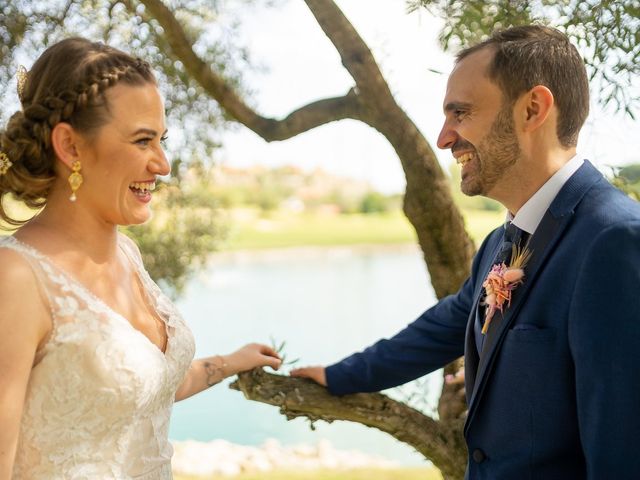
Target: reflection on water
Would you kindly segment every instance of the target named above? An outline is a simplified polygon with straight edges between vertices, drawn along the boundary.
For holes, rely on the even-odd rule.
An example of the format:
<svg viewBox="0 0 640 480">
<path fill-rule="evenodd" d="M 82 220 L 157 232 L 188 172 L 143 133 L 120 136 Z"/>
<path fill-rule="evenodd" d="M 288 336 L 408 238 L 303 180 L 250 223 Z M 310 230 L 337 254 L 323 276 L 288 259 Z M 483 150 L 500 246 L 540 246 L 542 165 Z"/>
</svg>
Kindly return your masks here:
<svg viewBox="0 0 640 480">
<path fill-rule="evenodd" d="M 229 352 L 250 341 L 269 343 L 271 337 L 286 342 L 285 352 L 289 358 L 301 358 L 297 365 L 329 364 L 386 336 L 390 336 L 410 322 L 436 300 L 418 247 L 368 248 L 301 249 L 244 254 L 214 256 L 209 269 L 190 284 L 178 306 L 194 332 L 198 356 Z M 170 435 L 175 440 L 193 439 L 207 441 L 219 438 L 243 445 L 259 445 L 269 438 L 275 438 L 285 445 L 303 443 L 314 444 L 324 437 L 339 449 L 355 449 L 389 458 L 405 464 L 420 464 L 423 458 L 408 447 L 383 433 L 355 424 L 340 422 L 330 425 L 320 421 L 312 432 L 303 418 L 289 422 L 273 407 L 245 400 L 241 393 L 227 389 L 226 382 L 174 406 Z M 426 382 L 431 395 L 424 395 L 433 406 L 441 385 L 441 374 L 433 374 Z"/>
</svg>

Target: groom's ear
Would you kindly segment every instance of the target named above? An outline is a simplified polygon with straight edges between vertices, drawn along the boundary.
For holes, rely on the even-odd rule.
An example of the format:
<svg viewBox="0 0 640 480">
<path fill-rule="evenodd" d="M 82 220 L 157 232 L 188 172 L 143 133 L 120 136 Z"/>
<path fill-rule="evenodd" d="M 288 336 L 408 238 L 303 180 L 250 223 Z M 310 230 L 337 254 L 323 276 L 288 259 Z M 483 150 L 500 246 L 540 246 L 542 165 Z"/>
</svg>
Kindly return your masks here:
<svg viewBox="0 0 640 480">
<path fill-rule="evenodd" d="M 552 92 L 545 86 L 541 85 L 537 85 L 530 90 L 524 95 L 521 113 L 522 127 L 524 132 L 532 132 L 538 129 L 548 121 L 554 108 L 555 102 Z"/>
</svg>

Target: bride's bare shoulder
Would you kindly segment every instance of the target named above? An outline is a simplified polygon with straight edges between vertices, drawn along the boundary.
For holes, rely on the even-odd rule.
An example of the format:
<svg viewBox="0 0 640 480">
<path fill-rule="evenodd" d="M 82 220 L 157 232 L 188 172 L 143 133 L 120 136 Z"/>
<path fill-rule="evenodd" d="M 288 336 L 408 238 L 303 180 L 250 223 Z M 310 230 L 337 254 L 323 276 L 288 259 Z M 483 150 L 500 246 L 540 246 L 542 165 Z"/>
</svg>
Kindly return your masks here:
<svg viewBox="0 0 640 480">
<path fill-rule="evenodd" d="M 17 319 L 20 319 L 20 324 L 29 329 L 39 337 L 46 333 L 50 324 L 49 311 L 42 296 L 37 277 L 30 263 L 22 253 L 13 248 L 9 248 L 0 241 L 0 286 L 0 330 L 5 330 L 1 327 L 7 323 L 14 325 Z"/>
</svg>

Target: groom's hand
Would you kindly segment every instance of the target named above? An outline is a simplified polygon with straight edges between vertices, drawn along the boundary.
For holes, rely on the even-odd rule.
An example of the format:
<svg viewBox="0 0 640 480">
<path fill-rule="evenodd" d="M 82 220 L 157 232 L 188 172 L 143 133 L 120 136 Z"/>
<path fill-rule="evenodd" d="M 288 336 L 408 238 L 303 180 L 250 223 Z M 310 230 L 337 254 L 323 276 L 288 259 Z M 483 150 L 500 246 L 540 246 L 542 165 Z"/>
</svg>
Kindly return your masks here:
<svg viewBox="0 0 640 480">
<path fill-rule="evenodd" d="M 289 373 L 293 377 L 299 377 L 308 378 L 323 386 L 327 386 L 326 376 L 325 372 L 325 368 L 321 366 L 312 366 L 294 369 Z"/>
</svg>

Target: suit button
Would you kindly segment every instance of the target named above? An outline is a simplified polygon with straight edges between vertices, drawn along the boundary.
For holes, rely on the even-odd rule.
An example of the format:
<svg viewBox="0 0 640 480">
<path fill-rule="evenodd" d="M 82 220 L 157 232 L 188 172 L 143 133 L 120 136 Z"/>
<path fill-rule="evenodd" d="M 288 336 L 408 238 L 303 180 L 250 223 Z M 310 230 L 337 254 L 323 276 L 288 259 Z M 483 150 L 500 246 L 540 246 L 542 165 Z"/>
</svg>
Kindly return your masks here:
<svg viewBox="0 0 640 480">
<path fill-rule="evenodd" d="M 476 449 L 472 452 L 472 456 L 473 460 L 477 463 L 481 463 L 486 459 L 486 455 L 485 454 L 481 449 Z"/>
</svg>

